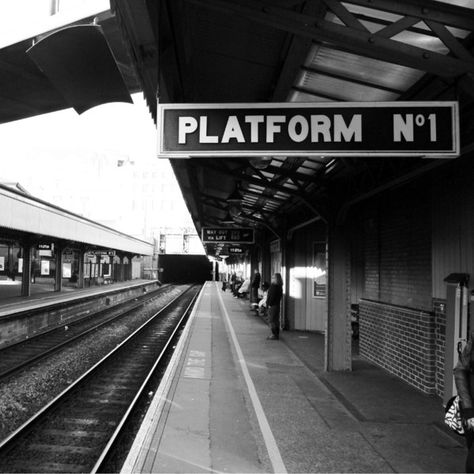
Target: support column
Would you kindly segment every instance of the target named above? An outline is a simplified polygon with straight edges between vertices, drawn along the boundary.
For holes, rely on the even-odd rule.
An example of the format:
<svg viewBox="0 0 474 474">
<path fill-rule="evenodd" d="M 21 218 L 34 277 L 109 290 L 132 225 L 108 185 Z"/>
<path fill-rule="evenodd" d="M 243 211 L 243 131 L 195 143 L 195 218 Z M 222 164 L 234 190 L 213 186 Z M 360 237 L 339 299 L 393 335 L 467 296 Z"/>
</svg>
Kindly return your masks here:
<svg viewBox="0 0 474 474">
<path fill-rule="evenodd" d="M 128 255 L 127 258 L 128 256 L 129 263 L 128 267 L 126 280 L 131 281 L 132 279 L 132 260 L 134 256 L 132 255 Z"/>
<path fill-rule="evenodd" d="M 79 256 L 78 277 L 78 288 L 84 288 L 84 264 L 85 250 L 81 249 L 79 252 Z"/>
<path fill-rule="evenodd" d="M 350 311 L 350 248 L 344 230 L 344 226 L 332 222 L 328 224 L 328 316 L 325 346 L 325 369 L 330 371 L 352 370 L 352 345 Z"/>
<path fill-rule="evenodd" d="M 110 281 L 113 282 L 115 281 L 114 257 L 113 255 L 109 255 L 110 274 Z"/>
<path fill-rule="evenodd" d="M 63 246 L 60 242 L 55 245 L 55 263 L 56 267 L 55 276 L 55 281 L 54 292 L 62 292 L 62 274 L 63 252 Z"/>
<path fill-rule="evenodd" d="M 282 310 L 281 329 L 285 329 L 288 330 L 290 326 L 289 321 L 288 303 L 289 299 L 290 278 L 289 259 L 289 255 L 287 235 L 286 229 L 280 240 L 281 244 L 282 272 L 282 276 L 284 287 L 283 301 L 282 306 Z"/>
<path fill-rule="evenodd" d="M 23 246 L 23 256 L 22 279 L 21 296 L 30 296 L 31 292 L 31 281 L 32 277 L 31 273 L 32 269 L 32 247 L 30 242 L 24 242 L 22 248 Z"/>
<path fill-rule="evenodd" d="M 119 282 L 123 282 L 125 273 L 124 272 L 124 256 L 122 255 L 118 255 L 119 259 L 119 263 L 118 280 Z"/>
</svg>

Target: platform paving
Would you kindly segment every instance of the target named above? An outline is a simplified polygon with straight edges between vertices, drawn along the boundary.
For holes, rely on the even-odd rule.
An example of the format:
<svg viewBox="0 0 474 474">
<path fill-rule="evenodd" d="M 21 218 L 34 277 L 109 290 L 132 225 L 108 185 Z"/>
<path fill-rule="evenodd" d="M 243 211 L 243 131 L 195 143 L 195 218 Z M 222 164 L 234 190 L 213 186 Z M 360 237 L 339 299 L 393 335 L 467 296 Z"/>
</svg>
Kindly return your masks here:
<svg viewBox="0 0 474 474">
<path fill-rule="evenodd" d="M 123 472 L 358 472 L 463 472 L 465 450 L 461 439 L 445 430 L 442 424 L 442 407 L 440 398 L 423 394 L 379 368 L 356 357 L 353 372 L 329 373 L 323 371 L 324 337 L 320 334 L 297 332 L 283 332 L 281 341 L 266 341 L 269 331 L 265 323 L 249 309 L 248 301 L 234 299 L 210 281 L 204 289 L 188 327 L 178 347 L 164 381 L 152 404 L 123 468 Z"/>
<path fill-rule="evenodd" d="M 133 286 L 151 282 L 151 280 L 137 279 L 123 282 L 118 282 L 111 284 L 78 289 L 65 288 L 60 292 L 47 291 L 37 293 L 27 297 L 20 296 L 7 298 L 2 298 L 1 287 L 0 290 L 0 317 L 6 315 L 17 312 L 49 305 L 57 303 L 72 301 L 78 299 L 88 296 L 98 295 L 106 292 L 118 290 Z"/>
</svg>

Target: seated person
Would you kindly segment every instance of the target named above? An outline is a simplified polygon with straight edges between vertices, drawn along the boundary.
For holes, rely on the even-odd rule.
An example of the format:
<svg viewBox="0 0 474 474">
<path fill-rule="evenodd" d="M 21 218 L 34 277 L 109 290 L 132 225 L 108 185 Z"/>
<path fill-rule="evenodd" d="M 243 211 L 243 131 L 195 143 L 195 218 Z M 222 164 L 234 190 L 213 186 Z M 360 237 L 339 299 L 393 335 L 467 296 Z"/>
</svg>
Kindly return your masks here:
<svg viewBox="0 0 474 474">
<path fill-rule="evenodd" d="M 238 293 L 237 297 L 244 297 L 248 294 L 250 287 L 250 279 L 245 279 L 238 291 Z"/>
<path fill-rule="evenodd" d="M 258 304 L 258 312 L 263 315 L 266 311 L 267 306 L 266 304 L 268 292 L 268 290 L 270 286 L 268 282 L 264 282 L 262 285 L 262 290 L 263 294 Z"/>
</svg>

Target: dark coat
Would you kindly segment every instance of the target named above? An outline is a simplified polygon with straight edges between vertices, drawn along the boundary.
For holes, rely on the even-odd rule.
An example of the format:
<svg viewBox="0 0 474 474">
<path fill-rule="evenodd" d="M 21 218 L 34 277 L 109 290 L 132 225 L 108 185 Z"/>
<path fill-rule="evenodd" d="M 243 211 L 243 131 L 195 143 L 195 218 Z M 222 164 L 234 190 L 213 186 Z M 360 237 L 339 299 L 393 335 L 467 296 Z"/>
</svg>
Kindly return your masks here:
<svg viewBox="0 0 474 474">
<path fill-rule="evenodd" d="M 464 419 L 474 418 L 474 404 L 473 400 L 474 378 L 472 359 L 473 359 L 472 349 L 473 343 L 471 338 L 464 349 L 454 370 L 454 374 L 457 391 L 461 402 L 461 414 Z"/>
<path fill-rule="evenodd" d="M 255 273 L 251 284 L 252 288 L 257 288 L 257 290 L 260 286 L 261 278 L 261 276 L 259 272 Z"/>
<path fill-rule="evenodd" d="M 282 286 L 272 283 L 268 291 L 267 298 L 267 306 L 274 306 L 279 305 L 283 294 L 282 287 Z"/>
</svg>

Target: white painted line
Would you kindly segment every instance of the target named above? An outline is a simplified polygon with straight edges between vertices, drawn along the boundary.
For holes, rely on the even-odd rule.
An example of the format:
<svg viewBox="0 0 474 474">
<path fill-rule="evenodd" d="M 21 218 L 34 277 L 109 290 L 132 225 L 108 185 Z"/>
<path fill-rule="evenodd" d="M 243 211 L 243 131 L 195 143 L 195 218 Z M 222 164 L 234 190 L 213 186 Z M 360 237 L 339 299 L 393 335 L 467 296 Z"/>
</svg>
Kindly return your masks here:
<svg viewBox="0 0 474 474">
<path fill-rule="evenodd" d="M 156 392 L 143 420 L 127 457 L 120 472 L 123 474 L 141 472 L 147 456 L 148 452 L 151 448 L 156 428 L 166 402 L 173 403 L 168 397 L 172 382 L 176 374 L 177 369 L 185 348 L 190 333 L 190 329 L 197 312 L 205 287 L 203 286 L 196 300 L 189 318 L 171 358 L 169 363 Z"/>
<path fill-rule="evenodd" d="M 237 338 L 228 313 L 219 290 L 217 282 L 216 283 L 217 293 L 226 321 L 239 361 L 249 393 L 265 443 L 272 466 L 275 473 L 288 473 L 277 444 L 262 406 L 255 387 L 249 372 L 246 361 Z"/>
</svg>

